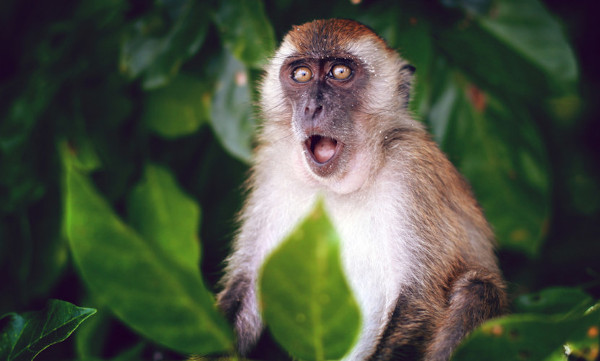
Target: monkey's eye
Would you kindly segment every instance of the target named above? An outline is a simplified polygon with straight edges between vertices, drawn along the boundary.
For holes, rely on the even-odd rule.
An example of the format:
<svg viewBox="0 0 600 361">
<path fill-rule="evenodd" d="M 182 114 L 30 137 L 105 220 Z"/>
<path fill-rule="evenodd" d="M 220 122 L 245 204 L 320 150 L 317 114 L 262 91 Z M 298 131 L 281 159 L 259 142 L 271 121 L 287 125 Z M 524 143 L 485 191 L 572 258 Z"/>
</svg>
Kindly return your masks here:
<svg viewBox="0 0 600 361">
<path fill-rule="evenodd" d="M 331 76 L 336 79 L 339 80 L 345 80 L 349 78 L 352 73 L 352 71 L 348 66 L 340 64 L 338 64 L 333 67 L 331 71 Z"/>
<path fill-rule="evenodd" d="M 292 76 L 293 80 L 294 80 L 299 83 L 305 83 L 312 79 L 312 72 L 308 67 L 302 66 L 295 69 L 294 70 Z"/>
</svg>

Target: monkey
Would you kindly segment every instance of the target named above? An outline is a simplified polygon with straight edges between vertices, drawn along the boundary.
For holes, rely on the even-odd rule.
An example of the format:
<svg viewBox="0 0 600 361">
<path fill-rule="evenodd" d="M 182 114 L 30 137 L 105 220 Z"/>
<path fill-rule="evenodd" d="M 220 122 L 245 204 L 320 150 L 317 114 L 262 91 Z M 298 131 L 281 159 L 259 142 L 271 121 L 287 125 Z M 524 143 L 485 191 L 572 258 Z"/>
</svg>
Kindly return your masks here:
<svg viewBox="0 0 600 361">
<path fill-rule="evenodd" d="M 248 194 L 239 217 L 240 224 L 221 282 L 223 289 L 217 296 L 217 305 L 234 326 L 237 350 L 242 356 L 251 354 L 265 334 L 257 293 L 257 279 L 264 260 L 306 214 L 320 197 L 340 237 L 343 269 L 361 310 L 363 320 L 357 342 L 343 360 L 448 360 L 459 342 L 480 323 L 504 312 L 507 303 L 504 283 L 494 251 L 495 241 L 492 231 L 468 184 L 432 139 L 425 126 L 411 115 L 408 104 L 415 69 L 370 28 L 352 19 L 313 20 L 301 26 L 293 26 L 266 67 L 259 88 L 260 115 L 263 119 L 248 182 Z"/>
</svg>

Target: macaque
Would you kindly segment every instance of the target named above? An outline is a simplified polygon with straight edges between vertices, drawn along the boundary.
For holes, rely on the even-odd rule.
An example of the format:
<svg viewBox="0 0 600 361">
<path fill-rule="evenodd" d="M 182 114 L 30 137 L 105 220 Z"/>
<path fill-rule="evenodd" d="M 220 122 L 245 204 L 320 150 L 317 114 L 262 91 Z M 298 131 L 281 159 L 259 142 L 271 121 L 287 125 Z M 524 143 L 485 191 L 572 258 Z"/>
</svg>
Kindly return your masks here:
<svg viewBox="0 0 600 361">
<path fill-rule="evenodd" d="M 343 268 L 362 313 L 363 319 L 358 341 L 343 360 L 448 360 L 456 346 L 472 329 L 486 320 L 502 313 L 506 304 L 504 285 L 493 250 L 494 236 L 467 183 L 433 141 L 423 125 L 414 119 L 407 107 L 414 69 L 369 28 L 355 21 L 334 19 L 314 21 L 292 28 L 267 66 L 260 88 L 260 107 L 263 120 L 248 187 L 249 194 L 240 216 L 240 225 L 222 282 L 224 288 L 218 295 L 218 305 L 234 326 L 239 355 L 249 355 L 265 331 L 257 296 L 257 278 L 264 260 L 312 208 L 320 196 L 340 237 Z"/>
</svg>

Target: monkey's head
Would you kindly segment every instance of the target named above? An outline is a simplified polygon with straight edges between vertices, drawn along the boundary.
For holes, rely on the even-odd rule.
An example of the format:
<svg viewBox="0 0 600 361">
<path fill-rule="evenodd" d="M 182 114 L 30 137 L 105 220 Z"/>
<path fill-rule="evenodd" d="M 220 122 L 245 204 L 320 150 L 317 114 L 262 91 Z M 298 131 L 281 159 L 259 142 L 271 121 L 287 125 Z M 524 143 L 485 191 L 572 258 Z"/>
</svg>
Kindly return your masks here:
<svg viewBox="0 0 600 361">
<path fill-rule="evenodd" d="M 338 193 L 348 193 L 360 188 L 382 160 L 382 147 L 389 132 L 395 128 L 418 125 L 409 117 L 406 110 L 411 77 L 414 69 L 369 28 L 357 22 L 349 20 L 333 19 L 315 21 L 294 27 L 286 36 L 267 68 L 261 89 L 261 106 L 266 119 L 264 137 L 283 138 L 293 136 L 292 152 L 296 153 L 295 161 L 302 164 L 298 169 L 311 180 L 327 186 Z"/>
</svg>

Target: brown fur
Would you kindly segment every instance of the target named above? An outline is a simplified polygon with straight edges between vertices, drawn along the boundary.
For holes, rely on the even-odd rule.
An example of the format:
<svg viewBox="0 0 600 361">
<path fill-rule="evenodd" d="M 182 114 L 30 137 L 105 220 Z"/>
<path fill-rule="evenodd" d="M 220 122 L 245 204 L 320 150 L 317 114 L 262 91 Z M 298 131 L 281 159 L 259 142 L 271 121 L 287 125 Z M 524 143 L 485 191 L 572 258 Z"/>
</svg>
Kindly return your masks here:
<svg viewBox="0 0 600 361">
<path fill-rule="evenodd" d="M 358 38 L 366 37 L 378 42 L 383 46 L 389 49 L 386 43 L 379 37 L 369 29 L 363 25 L 351 20 L 339 19 L 334 22 L 326 20 L 317 20 L 298 26 L 293 26 L 291 30 L 284 41 L 288 41 L 297 49 L 299 54 L 307 55 L 316 54 L 321 54 L 324 48 L 330 54 L 346 48 L 350 43 Z"/>
</svg>

